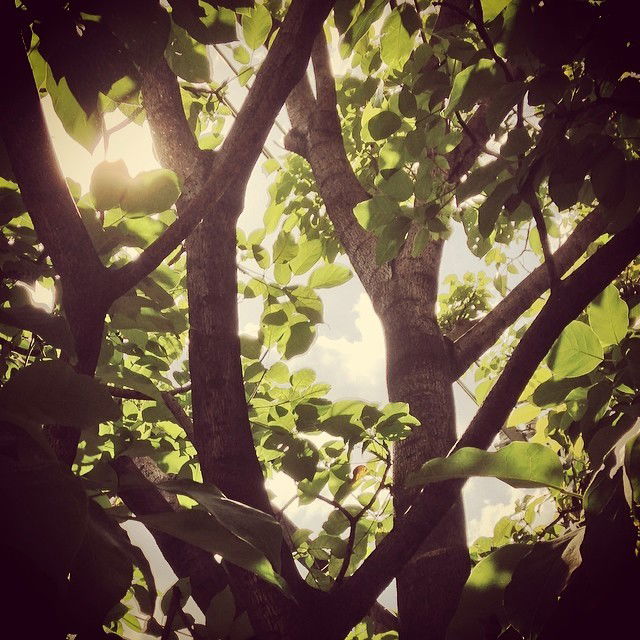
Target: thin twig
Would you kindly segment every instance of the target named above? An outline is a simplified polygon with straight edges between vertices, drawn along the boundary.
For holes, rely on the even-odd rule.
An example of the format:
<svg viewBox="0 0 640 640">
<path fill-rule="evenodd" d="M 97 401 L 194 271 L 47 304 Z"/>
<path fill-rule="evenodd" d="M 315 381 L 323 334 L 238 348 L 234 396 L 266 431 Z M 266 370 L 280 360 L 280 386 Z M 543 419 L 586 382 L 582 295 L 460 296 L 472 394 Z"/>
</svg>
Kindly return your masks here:
<svg viewBox="0 0 640 640">
<path fill-rule="evenodd" d="M 108 389 L 112 397 L 134 400 L 152 400 L 155 399 L 142 392 L 136 390 L 108 385 Z M 162 391 L 163 394 L 166 393 L 173 396 L 185 393 L 191 390 L 191 382 L 186 384 L 166 391 Z"/>
<path fill-rule="evenodd" d="M 230 61 L 226 55 L 219 46 L 214 44 L 213 46 L 215 50 L 233 73 L 238 77 L 240 74 L 239 70 L 235 68 L 234 64 Z M 274 123 L 276 127 L 284 136 L 287 133 L 283 126 L 276 120 Z M 246 84 L 247 90 L 252 88 Z"/>
<path fill-rule="evenodd" d="M 531 208 L 533 216 L 538 232 L 542 248 L 545 263 L 549 276 L 549 283 L 551 291 L 554 291 L 559 279 L 552 252 L 549 244 L 549 240 L 546 226 L 539 202 L 538 198 L 532 186 L 528 186 L 524 195 L 524 199 Z"/>
<path fill-rule="evenodd" d="M 455 111 L 456 118 L 462 129 L 469 137 L 475 145 L 485 153 L 499 159 L 504 158 L 500 153 L 490 150 L 485 144 L 481 144 L 474 132 L 464 120 L 461 115 L 459 111 Z"/>
<path fill-rule="evenodd" d="M 487 49 L 496 63 L 501 67 L 508 81 L 513 83 L 514 77 L 505 60 L 497 54 L 493 43 L 484 25 L 483 16 L 483 12 L 481 0 L 473 0 L 474 8 L 479 18 L 475 19 L 471 15 L 470 18 Z"/>
<path fill-rule="evenodd" d="M 344 556 L 343 561 L 336 579 L 332 588 L 334 588 L 341 584 L 345 577 L 354 551 L 355 545 L 356 526 L 361 517 L 372 507 L 380 492 L 386 485 L 386 478 L 391 466 L 391 457 L 386 459 L 386 465 L 380 482 L 376 490 L 370 499 L 350 520 L 350 529 Z"/>
</svg>

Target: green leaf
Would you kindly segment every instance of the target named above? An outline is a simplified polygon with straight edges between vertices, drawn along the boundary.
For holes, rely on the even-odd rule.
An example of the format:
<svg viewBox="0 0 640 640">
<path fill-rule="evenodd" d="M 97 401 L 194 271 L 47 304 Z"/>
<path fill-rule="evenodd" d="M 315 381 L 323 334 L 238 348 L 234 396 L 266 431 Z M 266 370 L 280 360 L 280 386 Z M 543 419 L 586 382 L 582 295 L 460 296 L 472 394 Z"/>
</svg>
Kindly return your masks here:
<svg viewBox="0 0 640 640">
<path fill-rule="evenodd" d="M 94 199 L 96 209 L 104 211 L 120 205 L 120 202 L 127 190 L 131 181 L 126 165 L 122 159 L 115 162 L 101 162 L 95 167 L 91 177 L 90 186 L 90 192 Z"/>
<path fill-rule="evenodd" d="M 465 586 L 455 615 L 448 629 L 447 640 L 481 640 L 486 637 L 495 637 L 495 629 L 487 625 L 493 619 L 499 626 L 504 626 L 506 616 L 503 603 L 504 591 L 511 579 L 512 574 L 518 562 L 530 549 L 528 545 L 510 544 L 498 549 L 483 559 L 473 568 Z"/>
<path fill-rule="evenodd" d="M 173 72 L 178 76 L 189 82 L 199 83 L 200 82 L 211 82 L 211 70 L 205 46 L 192 38 L 186 30 L 172 22 L 171 34 L 165 53 L 165 57 Z"/>
<path fill-rule="evenodd" d="M 289 328 L 284 354 L 285 358 L 291 358 L 307 351 L 311 345 L 315 337 L 315 330 L 310 322 L 303 321 L 295 323 Z"/>
<path fill-rule="evenodd" d="M 348 267 L 338 264 L 327 264 L 318 268 L 312 272 L 309 278 L 308 286 L 312 288 L 329 288 L 341 285 L 351 279 L 352 273 Z"/>
<path fill-rule="evenodd" d="M 503 159 L 499 158 L 495 160 L 479 167 L 469 174 L 466 180 L 460 184 L 456 190 L 456 196 L 459 203 L 479 194 L 485 189 L 490 182 L 494 181 L 505 168 L 507 164 Z"/>
<path fill-rule="evenodd" d="M 401 168 L 388 178 L 382 181 L 379 186 L 384 193 L 398 202 L 403 202 L 410 198 L 413 194 L 414 185 L 409 176 Z"/>
<path fill-rule="evenodd" d="M 14 371 L 10 379 L 0 390 L 0 403 L 2 415 L 13 420 L 42 424 L 63 424 L 80 428 L 84 428 L 109 420 L 117 420 L 120 416 L 120 410 L 105 387 L 92 377 L 76 373 L 68 364 L 57 360 L 50 360 L 35 363 L 25 368 Z"/>
<path fill-rule="evenodd" d="M 626 335 L 629 323 L 629 310 L 626 302 L 622 299 L 616 286 L 611 284 L 588 306 L 587 311 L 589 323 L 604 347 L 619 343 Z"/>
<path fill-rule="evenodd" d="M 322 256 L 323 245 L 321 239 L 312 239 L 300 244 L 298 252 L 294 258 L 290 260 L 289 265 L 294 274 L 299 275 L 307 272 Z"/>
<path fill-rule="evenodd" d="M 486 238 L 492 233 L 504 204 L 513 191 L 513 184 L 511 180 L 507 180 L 498 184 L 491 193 L 478 208 L 478 226 L 480 234 Z"/>
<path fill-rule="evenodd" d="M 385 110 L 373 116 L 368 122 L 368 130 L 374 140 L 382 140 L 387 138 L 398 130 L 402 124 L 401 118 L 395 113 L 391 111 Z"/>
<path fill-rule="evenodd" d="M 368 32 L 370 27 L 381 15 L 387 3 L 387 0 L 366 0 L 364 9 L 349 28 L 345 34 L 345 41 L 352 49 L 362 37 Z"/>
<path fill-rule="evenodd" d="M 380 265 L 396 257 L 400 250 L 406 238 L 411 222 L 407 217 L 401 217 L 394 220 L 383 229 L 378 239 L 376 247 L 376 263 Z"/>
<path fill-rule="evenodd" d="M 127 535 L 122 528 L 105 513 L 94 501 L 89 501 L 89 518 L 85 536 L 70 571 L 69 601 L 73 604 L 73 617 L 82 628 L 90 628 L 101 625 L 106 615 L 125 596 L 133 577 L 133 568 L 131 559 L 125 550 L 130 543 Z"/>
<path fill-rule="evenodd" d="M 408 32 L 404 24 L 399 10 L 395 8 L 385 21 L 382 27 L 380 45 L 381 46 L 380 53 L 382 60 L 392 68 L 401 69 L 410 57 L 413 49 L 413 35 Z"/>
<path fill-rule="evenodd" d="M 184 479 L 176 479 L 165 482 L 160 485 L 162 489 L 189 496 L 201 504 L 225 528 L 250 544 L 263 553 L 269 560 L 275 569 L 279 570 L 281 557 L 282 531 L 280 524 L 271 516 L 261 511 L 251 507 L 223 497 L 216 487 Z"/>
<path fill-rule="evenodd" d="M 277 575 L 265 555 L 252 545 L 231 532 L 208 513 L 194 509 L 171 512 L 152 514 L 138 517 L 139 521 L 151 528 L 168 534 L 211 553 L 221 555 L 224 559 L 253 573 L 268 582 L 284 589 L 285 584 L 281 577 Z"/>
<path fill-rule="evenodd" d="M 513 442 L 495 452 L 488 452 L 480 449 L 465 447 L 444 458 L 435 458 L 424 464 L 421 469 L 410 476 L 407 486 L 420 486 L 426 483 L 437 482 L 454 478 L 464 478 L 474 476 L 495 477 L 515 487 L 529 487 L 548 486 L 561 489 L 563 482 L 562 464 L 552 449 L 537 443 Z"/>
<path fill-rule="evenodd" d="M 572 321 L 563 331 L 552 347 L 547 359 L 548 366 L 552 371 L 554 378 L 566 378 L 577 377 L 591 372 L 603 361 L 603 347 L 598 337 L 591 328 L 581 321 Z"/>
<path fill-rule="evenodd" d="M 354 214 L 360 225 L 367 230 L 372 231 L 393 221 L 400 213 L 400 209 L 398 203 L 385 196 L 374 196 L 374 197 L 358 204 L 354 209 Z"/>
<path fill-rule="evenodd" d="M 413 117 L 416 115 L 417 107 L 417 101 L 415 96 L 407 86 L 403 86 L 398 98 L 398 106 L 401 113 L 406 117 Z"/>
<path fill-rule="evenodd" d="M 512 578 L 505 591 L 504 602 L 511 624 L 526 637 L 534 637 L 552 616 L 559 595 L 565 587 L 570 576 L 581 564 L 580 546 L 584 538 L 585 529 L 583 528 L 551 541 L 538 543 L 532 546 L 528 554 L 521 559 L 514 570 Z"/>
<path fill-rule="evenodd" d="M 248 13 L 242 16 L 242 25 L 243 35 L 246 43 L 250 49 L 255 50 L 264 44 L 270 32 L 272 24 L 272 19 L 269 10 L 263 5 L 255 5 Z"/>
<path fill-rule="evenodd" d="M 457 74 L 454 80 L 447 106 L 443 112 L 443 117 L 449 117 L 457 110 L 466 111 L 473 107 L 481 97 L 489 95 L 501 85 L 503 81 L 502 73 L 497 67 L 494 61 L 483 58 L 473 65 L 465 68 Z"/>
<path fill-rule="evenodd" d="M 92 154 L 102 134 L 102 118 L 95 112 L 88 116 L 71 92 L 67 83 L 67 79 L 63 77 L 57 85 L 50 73 L 47 79 L 47 90 L 51 98 L 54 109 L 66 132 Z"/>
<path fill-rule="evenodd" d="M 506 6 L 510 4 L 511 0 L 481 0 L 482 9 L 484 22 L 488 23 L 495 19 L 503 10 Z"/>
<path fill-rule="evenodd" d="M 137 174 L 130 182 L 121 200 L 122 209 L 130 213 L 155 213 L 167 210 L 174 204 L 180 193 L 180 187 L 178 179 L 175 173 L 167 169 L 158 169 Z"/>
</svg>

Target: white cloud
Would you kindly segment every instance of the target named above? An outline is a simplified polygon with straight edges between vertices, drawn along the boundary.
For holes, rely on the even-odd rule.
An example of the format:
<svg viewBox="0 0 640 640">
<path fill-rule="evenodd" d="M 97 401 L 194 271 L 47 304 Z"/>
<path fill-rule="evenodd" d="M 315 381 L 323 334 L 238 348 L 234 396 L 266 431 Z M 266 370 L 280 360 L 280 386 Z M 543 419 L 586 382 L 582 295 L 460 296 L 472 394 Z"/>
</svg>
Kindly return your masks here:
<svg viewBox="0 0 640 640">
<path fill-rule="evenodd" d="M 375 313 L 368 297 L 365 293 L 361 293 L 353 309 L 356 315 L 355 325 L 360 337 L 353 342 L 345 338 L 330 338 L 323 335 L 319 336 L 316 345 L 319 351 L 318 356 L 323 365 L 335 367 L 346 375 L 348 381 L 359 383 L 365 382 L 370 385 L 378 384 L 384 377 L 385 353 L 385 345 L 382 327 L 379 319 Z"/>
</svg>

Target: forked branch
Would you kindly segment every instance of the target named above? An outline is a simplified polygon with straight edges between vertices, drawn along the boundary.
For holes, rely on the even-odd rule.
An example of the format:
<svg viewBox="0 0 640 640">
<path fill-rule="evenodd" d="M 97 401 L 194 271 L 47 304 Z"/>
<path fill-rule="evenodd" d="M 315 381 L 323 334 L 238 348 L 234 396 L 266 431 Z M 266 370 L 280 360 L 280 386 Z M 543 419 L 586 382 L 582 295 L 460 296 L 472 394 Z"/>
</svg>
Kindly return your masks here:
<svg viewBox="0 0 640 640">
<path fill-rule="evenodd" d="M 457 378 L 465 372 L 471 364 L 496 342 L 502 333 L 550 287 L 549 270 L 543 263 L 521 282 L 493 309 L 455 342 L 456 360 L 453 376 Z M 602 211 L 597 208 L 580 222 L 567 240 L 553 255 L 553 263 L 559 277 L 570 269 L 593 241 L 603 234 L 607 225 L 607 220 Z"/>
<path fill-rule="evenodd" d="M 618 234 L 565 280 L 552 295 L 519 343 L 501 375 L 454 450 L 469 446 L 485 449 L 491 444 L 531 376 L 565 326 L 577 317 L 590 301 L 598 295 L 640 252 L 640 219 Z M 331 595 L 333 599 L 350 602 L 350 608 L 340 621 L 345 632 L 366 613 L 368 607 L 410 559 L 458 498 L 465 480 L 452 480 L 425 487 L 406 514 L 353 575 Z"/>
</svg>

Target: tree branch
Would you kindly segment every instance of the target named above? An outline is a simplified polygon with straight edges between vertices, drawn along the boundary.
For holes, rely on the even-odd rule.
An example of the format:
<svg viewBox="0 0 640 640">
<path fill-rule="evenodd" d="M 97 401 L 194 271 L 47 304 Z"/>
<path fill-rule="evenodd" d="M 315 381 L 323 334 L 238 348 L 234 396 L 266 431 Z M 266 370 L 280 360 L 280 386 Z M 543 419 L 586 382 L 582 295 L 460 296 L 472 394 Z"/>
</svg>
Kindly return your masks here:
<svg viewBox="0 0 640 640">
<path fill-rule="evenodd" d="M 491 311 L 455 342 L 456 360 L 453 375 L 456 379 L 465 372 L 471 364 L 496 342 L 502 333 L 541 295 L 548 289 L 550 284 L 548 271 L 546 265 L 541 265 L 520 283 Z M 598 207 L 581 221 L 571 235 L 552 257 L 559 277 L 565 273 L 597 238 L 605 231 L 607 224 L 606 215 Z"/>
<path fill-rule="evenodd" d="M 86 292 L 91 280 L 96 279 L 92 286 L 93 292 L 102 282 L 107 272 L 100 261 L 82 221 L 59 164 L 48 132 L 38 92 L 21 38 L 15 7 L 9 3 L 3 3 L 0 9 L 0 38 L 5 59 L 12 61 L 7 70 L 7 85 L 11 90 L 2 92 L 0 99 L 0 130 L 24 201 L 40 240 L 46 247 L 54 266 L 67 287 L 82 286 Z M 73 251 L 68 250 L 72 239 Z"/>
<path fill-rule="evenodd" d="M 556 270 L 553 255 L 550 248 L 548 235 L 546 225 L 538 198 L 533 188 L 529 188 L 523 198 L 530 207 L 532 211 L 533 218 L 535 222 L 543 252 L 544 261 L 544 265 L 548 272 L 549 284 L 549 288 L 553 291 L 559 280 L 559 277 Z"/>
<path fill-rule="evenodd" d="M 595 298 L 636 256 L 640 250 L 640 219 L 636 221 L 623 232 L 618 234 L 561 283 L 525 334 L 507 363 L 503 372 L 462 437 L 452 451 L 468 446 L 487 449 L 505 421 L 531 376 L 566 325 L 577 317 L 589 302 Z M 350 603 L 349 611 L 344 613 L 340 623 L 345 632 L 366 613 L 368 607 L 413 555 L 455 502 L 466 480 L 452 480 L 425 487 L 408 512 L 351 577 L 330 597 L 330 602 L 346 601 Z"/>
<path fill-rule="evenodd" d="M 272 126 L 288 94 L 305 72 L 313 40 L 333 5 L 332 1 L 295 0 L 291 5 L 275 40 L 256 76 L 255 81 L 220 151 L 217 155 L 206 184 L 190 202 L 176 221 L 134 261 L 114 273 L 111 294 L 114 300 L 151 272 L 189 235 L 202 219 L 206 211 L 212 211 L 225 195 L 229 176 L 234 175 L 234 184 L 246 183 Z"/>
<path fill-rule="evenodd" d="M 380 633 L 398 629 L 398 617 L 377 601 L 375 601 L 366 615 L 374 622 L 374 633 Z M 285 541 L 291 553 L 295 552 L 295 546 L 293 539 L 298 529 L 294 522 L 285 514 L 283 509 L 275 514 L 276 519 L 279 521 L 282 527 Z M 323 573 L 326 569 L 326 564 L 313 557 L 313 569 Z"/>
<path fill-rule="evenodd" d="M 107 387 L 112 396 L 116 398 L 136 400 L 151 400 L 155 399 L 142 392 L 135 390 L 107 385 Z M 191 389 L 191 383 L 186 384 L 163 392 L 173 396 L 189 392 Z"/>
<path fill-rule="evenodd" d="M 307 75 L 303 77 L 285 102 L 293 130 L 285 137 L 284 145 L 287 149 L 303 155 L 310 163 L 317 186 L 338 237 L 363 285 L 371 295 L 371 288 L 377 269 L 375 258 L 375 237 L 360 226 L 353 213 L 353 208 L 359 203 L 372 197 L 362 186 L 356 177 L 346 155 L 336 107 L 336 95 L 325 36 L 319 32 L 312 53 L 312 59 L 316 83 L 317 101 L 314 97 Z"/>
</svg>

